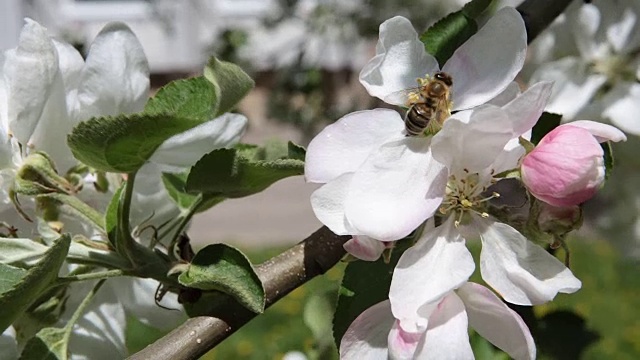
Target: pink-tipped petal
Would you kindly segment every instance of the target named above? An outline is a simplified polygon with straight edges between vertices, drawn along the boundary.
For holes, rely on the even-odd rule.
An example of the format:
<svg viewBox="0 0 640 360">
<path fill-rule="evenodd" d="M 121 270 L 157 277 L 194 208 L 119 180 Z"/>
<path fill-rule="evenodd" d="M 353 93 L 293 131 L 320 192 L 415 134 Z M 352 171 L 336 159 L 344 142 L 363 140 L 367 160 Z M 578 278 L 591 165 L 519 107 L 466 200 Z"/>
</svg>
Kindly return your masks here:
<svg viewBox="0 0 640 360">
<path fill-rule="evenodd" d="M 418 346 L 415 358 L 423 360 L 473 360 L 474 356 L 469 342 L 467 313 L 463 303 L 459 297 L 453 292 L 444 297 L 439 303 L 436 310 L 434 310 L 429 320 L 429 325 L 423 341 Z"/>
<path fill-rule="evenodd" d="M 343 246 L 346 251 L 353 256 L 361 260 L 368 261 L 375 261 L 379 259 L 386 247 L 384 242 L 362 235 L 360 236 L 355 236 L 346 242 Z"/>
<path fill-rule="evenodd" d="M 581 127 L 573 126 L 569 123 L 559 126 L 547 134 L 534 149 L 523 158 L 521 169 L 522 180 L 526 187 L 536 198 L 555 206 L 571 206 L 580 204 L 591 198 L 599 188 L 604 180 L 605 174 L 605 168 L 602 148 L 589 131 Z"/>
<path fill-rule="evenodd" d="M 395 321 L 388 337 L 389 351 L 389 358 L 396 360 L 410 360 L 414 359 L 414 355 L 417 347 L 424 334 L 421 332 L 410 332 L 403 330 L 400 324 L 400 321 Z"/>
<path fill-rule="evenodd" d="M 388 345 L 387 338 L 395 320 L 392 316 L 389 301 L 387 300 L 374 305 L 366 310 L 353 321 L 345 333 L 340 344 L 340 358 L 344 360 L 348 360 L 352 359 L 357 360 L 363 359 L 382 360 L 388 360 Z"/>
</svg>

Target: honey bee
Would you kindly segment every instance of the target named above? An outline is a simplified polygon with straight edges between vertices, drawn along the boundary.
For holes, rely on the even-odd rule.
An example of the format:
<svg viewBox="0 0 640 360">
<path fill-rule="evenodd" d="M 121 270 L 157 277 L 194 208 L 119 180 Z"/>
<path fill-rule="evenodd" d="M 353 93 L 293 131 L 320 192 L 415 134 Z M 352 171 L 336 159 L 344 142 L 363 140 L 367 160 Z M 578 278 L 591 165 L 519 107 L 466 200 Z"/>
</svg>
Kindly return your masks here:
<svg viewBox="0 0 640 360">
<path fill-rule="evenodd" d="M 452 79 L 450 75 L 444 72 L 436 72 L 432 78 L 418 79 L 419 87 L 404 90 L 391 94 L 384 101 L 391 103 L 400 103 L 404 102 L 409 108 L 404 117 L 406 136 L 418 136 L 426 132 L 432 134 L 438 131 L 442 127 L 443 123 L 450 115 L 450 88 L 452 85 Z"/>
</svg>

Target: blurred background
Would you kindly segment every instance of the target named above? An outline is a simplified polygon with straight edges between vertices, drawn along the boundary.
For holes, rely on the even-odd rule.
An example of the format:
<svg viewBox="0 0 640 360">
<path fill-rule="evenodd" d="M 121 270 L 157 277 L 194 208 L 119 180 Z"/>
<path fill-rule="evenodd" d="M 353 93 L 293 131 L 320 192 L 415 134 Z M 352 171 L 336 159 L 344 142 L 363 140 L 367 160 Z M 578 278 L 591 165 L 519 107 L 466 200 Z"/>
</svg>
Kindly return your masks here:
<svg viewBox="0 0 640 360">
<path fill-rule="evenodd" d="M 396 14 L 409 18 L 420 33 L 446 14 L 459 9 L 467 0 L 65 0 L 1 0 L 0 5 L 0 50 L 16 46 L 24 16 L 35 19 L 57 36 L 81 50 L 85 49 L 106 22 L 125 21 L 140 39 L 150 63 L 152 87 L 156 89 L 174 79 L 198 74 L 211 54 L 239 64 L 256 80 L 256 87 L 241 103 L 237 110 L 249 118 L 250 124 L 244 142 L 262 144 L 273 141 L 292 141 L 305 146 L 323 127 L 350 112 L 386 105 L 369 96 L 358 81 L 358 73 L 375 51 L 379 24 Z M 583 282 L 583 289 L 571 296 L 561 295 L 553 303 L 523 314 L 533 331 L 543 359 L 640 359 L 640 223 L 639 219 L 640 143 L 634 134 L 625 144 L 614 144 L 616 167 L 609 183 L 597 197 L 585 205 L 585 227 L 568 241 L 572 252 L 572 269 Z M 320 226 L 310 207 L 309 196 L 317 187 L 297 177 L 282 180 L 262 193 L 247 198 L 229 200 L 195 217 L 189 233 L 195 246 L 218 242 L 234 244 L 258 262 L 303 239 Z M 331 310 L 344 266 L 340 265 L 328 274 L 295 291 L 209 354 L 206 358 L 289 359 L 316 359 L 335 358 L 336 354 L 331 335 Z M 128 328 L 131 350 L 139 349 L 159 333 L 147 328 L 132 318 Z M 480 338 L 472 335 L 474 350 L 478 359 L 501 359 L 506 357 Z M 494 3 L 494 8 L 516 4 L 520 1 L 503 1 Z"/>
</svg>

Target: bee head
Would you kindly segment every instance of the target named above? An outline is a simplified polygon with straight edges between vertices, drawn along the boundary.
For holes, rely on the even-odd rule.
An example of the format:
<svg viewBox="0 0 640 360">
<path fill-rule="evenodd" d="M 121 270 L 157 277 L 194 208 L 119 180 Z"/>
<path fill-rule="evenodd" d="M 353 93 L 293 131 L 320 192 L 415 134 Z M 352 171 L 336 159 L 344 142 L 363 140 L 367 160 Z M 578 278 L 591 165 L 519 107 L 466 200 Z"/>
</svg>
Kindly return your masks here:
<svg viewBox="0 0 640 360">
<path fill-rule="evenodd" d="M 444 72 L 437 72 L 434 74 L 434 78 L 443 82 L 448 86 L 452 86 L 452 79 L 450 75 Z"/>
</svg>

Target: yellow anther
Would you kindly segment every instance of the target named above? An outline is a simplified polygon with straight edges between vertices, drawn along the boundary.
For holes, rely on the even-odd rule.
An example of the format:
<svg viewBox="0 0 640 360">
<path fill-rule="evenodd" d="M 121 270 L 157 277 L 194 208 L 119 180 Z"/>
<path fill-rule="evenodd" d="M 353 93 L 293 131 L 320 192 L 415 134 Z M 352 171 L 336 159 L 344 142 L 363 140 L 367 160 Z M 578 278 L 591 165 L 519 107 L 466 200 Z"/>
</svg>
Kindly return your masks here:
<svg viewBox="0 0 640 360">
<path fill-rule="evenodd" d="M 489 216 L 489 214 L 485 212 L 483 212 L 480 214 L 482 218 L 488 218 Z"/>
<path fill-rule="evenodd" d="M 473 203 L 467 199 L 462 199 L 460 202 L 463 207 L 470 208 L 473 206 Z"/>
<path fill-rule="evenodd" d="M 416 92 L 412 92 L 408 94 L 408 100 L 409 104 L 415 104 L 419 102 L 420 102 L 420 95 Z"/>
</svg>

